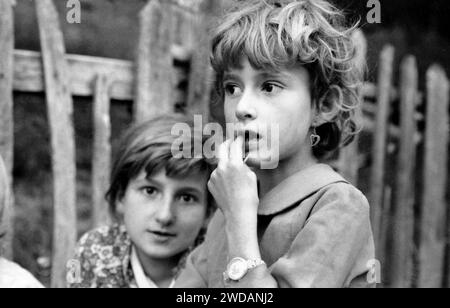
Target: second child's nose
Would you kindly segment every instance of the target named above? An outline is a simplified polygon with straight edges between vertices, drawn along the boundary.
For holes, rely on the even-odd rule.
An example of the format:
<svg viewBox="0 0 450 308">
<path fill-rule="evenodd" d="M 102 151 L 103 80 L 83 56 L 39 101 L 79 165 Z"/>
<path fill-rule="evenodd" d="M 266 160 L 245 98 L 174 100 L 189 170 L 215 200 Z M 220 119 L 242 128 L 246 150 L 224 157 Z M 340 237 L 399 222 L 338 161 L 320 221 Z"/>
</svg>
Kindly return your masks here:
<svg viewBox="0 0 450 308">
<path fill-rule="evenodd" d="M 242 122 L 247 122 L 253 120 L 257 117 L 257 113 L 255 107 L 254 109 L 254 105 L 256 101 L 256 97 L 249 91 L 243 93 L 243 95 L 237 105 L 235 114 L 237 119 Z"/>
<path fill-rule="evenodd" d="M 156 216 L 156 220 L 163 226 L 168 226 L 174 223 L 176 217 L 175 216 L 172 200 L 166 200 L 168 201 L 164 201 L 164 203 L 159 209 Z"/>
</svg>

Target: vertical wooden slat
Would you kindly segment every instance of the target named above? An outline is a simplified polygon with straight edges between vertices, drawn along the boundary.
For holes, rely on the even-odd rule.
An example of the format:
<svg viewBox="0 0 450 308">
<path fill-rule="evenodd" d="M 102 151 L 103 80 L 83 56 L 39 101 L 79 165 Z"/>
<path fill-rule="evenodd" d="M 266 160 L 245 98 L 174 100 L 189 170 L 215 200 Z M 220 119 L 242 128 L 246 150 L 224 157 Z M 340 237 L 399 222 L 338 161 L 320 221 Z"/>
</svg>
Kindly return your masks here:
<svg viewBox="0 0 450 308">
<path fill-rule="evenodd" d="M 108 205 L 104 197 L 108 188 L 109 182 L 111 163 L 111 146 L 110 142 L 111 136 L 110 105 L 110 101 L 109 90 L 111 82 L 108 75 L 99 75 L 96 80 L 94 107 L 94 143 L 92 169 L 92 193 L 93 215 L 93 221 L 95 228 L 110 223 Z"/>
<path fill-rule="evenodd" d="M 199 4 L 200 9 L 193 25 L 193 52 L 190 76 L 189 80 L 188 103 L 188 109 L 193 114 L 201 114 L 205 119 L 209 119 L 209 105 L 210 101 L 213 77 L 213 72 L 209 61 L 210 49 L 210 40 L 208 31 L 209 31 L 211 22 L 221 7 L 221 1 L 215 0 L 204 0 Z"/>
<path fill-rule="evenodd" d="M 135 108 L 134 112 L 136 121 L 140 122 L 155 115 L 174 112 L 173 91 L 173 58 L 171 54 L 172 38 L 172 8 L 171 1 L 151 0 L 140 13 L 140 30 L 136 68 L 136 91 Z"/>
<path fill-rule="evenodd" d="M 174 46 L 172 46 L 172 54 L 176 60 L 174 63 L 174 78 L 173 76 L 175 90 L 174 95 L 174 101 L 180 111 L 185 111 L 187 105 L 188 93 L 189 76 L 192 53 L 192 47 L 191 45 L 193 33 L 192 29 L 194 24 L 195 12 L 192 8 L 188 8 L 174 4 L 173 9 L 174 15 L 172 29 Z"/>
<path fill-rule="evenodd" d="M 416 153 L 416 145 L 414 138 L 417 130 L 415 118 L 415 110 L 418 91 L 418 73 L 415 57 L 409 56 L 401 63 L 400 90 L 400 114 L 401 120 L 399 153 L 397 161 L 396 185 L 397 189 L 394 204 L 393 233 L 392 258 L 390 261 L 392 265 L 391 278 L 391 286 L 398 288 L 412 287 L 413 267 L 414 237 L 414 173 Z"/>
<path fill-rule="evenodd" d="M 4 257 L 5 241 L 4 243 L 6 234 L 8 234 L 9 228 L 8 224 L 3 221 L 9 217 L 5 213 L 8 209 L 10 197 L 10 183 L 6 168 L 3 160 L 0 154 L 0 257 Z"/>
<path fill-rule="evenodd" d="M 355 186 L 357 186 L 359 166 L 359 155 L 358 150 L 359 136 L 356 136 L 354 141 L 349 145 L 341 150 L 339 154 L 339 169 L 343 176 Z M 367 47 L 367 42 L 365 37 L 362 31 L 359 30 L 354 33 L 353 37 L 355 44 L 357 47 L 357 53 L 355 61 L 359 67 L 365 67 L 366 63 Z M 362 105 L 364 101 L 363 84 L 361 84 L 358 95 Z"/>
<path fill-rule="evenodd" d="M 394 48 L 391 46 L 385 46 L 382 51 L 380 57 L 377 96 L 377 113 L 376 118 L 373 151 L 372 149 L 373 160 L 371 170 L 370 189 L 370 200 L 372 223 L 377 251 L 377 256 L 382 259 L 384 252 L 384 247 L 380 247 L 380 229 L 383 210 L 383 196 L 385 175 L 386 143 L 388 135 L 388 126 L 390 95 L 393 73 Z"/>
<path fill-rule="evenodd" d="M 66 263 L 72 255 L 76 240 L 76 191 L 75 187 L 76 181 L 75 153 L 73 119 L 73 104 L 69 84 L 63 37 L 58 20 L 58 15 L 52 0 L 35 0 L 38 19 L 40 37 L 43 59 L 48 116 L 50 126 L 52 154 L 53 182 L 54 220 L 52 278 L 52 287 L 65 287 L 65 279 Z"/>
<path fill-rule="evenodd" d="M 430 68 L 427 73 L 427 101 L 425 143 L 424 184 L 424 191 L 422 205 L 421 231 L 419 254 L 419 274 L 418 287 L 441 287 L 443 281 L 446 227 L 446 215 L 447 205 L 445 197 L 448 188 L 446 180 L 447 174 L 449 118 L 448 114 L 449 100 L 449 82 L 444 71 L 441 67 L 435 65 Z"/>
<path fill-rule="evenodd" d="M 9 181 L 9 185 L 12 186 L 13 150 L 13 58 L 14 41 L 13 16 L 13 6 L 16 2 L 12 0 L 0 0 L 0 92 L 0 155 L 4 158 L 7 174 Z M 6 209 L 3 213 L 3 217 L 0 217 L 8 231 L 4 241 L 5 256 L 9 258 L 13 258 L 12 248 L 13 226 L 13 202 L 13 194 L 11 193 L 6 205 Z"/>
</svg>

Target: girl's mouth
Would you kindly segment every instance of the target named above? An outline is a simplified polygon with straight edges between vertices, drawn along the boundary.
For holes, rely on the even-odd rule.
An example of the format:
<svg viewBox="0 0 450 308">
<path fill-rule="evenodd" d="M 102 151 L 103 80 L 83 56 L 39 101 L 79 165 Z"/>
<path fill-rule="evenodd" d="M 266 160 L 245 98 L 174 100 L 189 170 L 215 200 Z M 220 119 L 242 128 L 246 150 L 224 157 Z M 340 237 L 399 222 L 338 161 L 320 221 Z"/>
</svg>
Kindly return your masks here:
<svg viewBox="0 0 450 308">
<path fill-rule="evenodd" d="M 258 133 L 251 131 L 246 130 L 243 135 L 244 137 L 244 153 L 246 158 L 251 150 L 256 150 L 253 148 L 257 147 L 258 143 L 261 139 L 261 135 Z"/>
<path fill-rule="evenodd" d="M 177 234 L 169 232 L 160 230 L 148 230 L 148 233 L 152 235 L 158 240 L 168 240 L 177 236 L 175 235 Z"/>
</svg>

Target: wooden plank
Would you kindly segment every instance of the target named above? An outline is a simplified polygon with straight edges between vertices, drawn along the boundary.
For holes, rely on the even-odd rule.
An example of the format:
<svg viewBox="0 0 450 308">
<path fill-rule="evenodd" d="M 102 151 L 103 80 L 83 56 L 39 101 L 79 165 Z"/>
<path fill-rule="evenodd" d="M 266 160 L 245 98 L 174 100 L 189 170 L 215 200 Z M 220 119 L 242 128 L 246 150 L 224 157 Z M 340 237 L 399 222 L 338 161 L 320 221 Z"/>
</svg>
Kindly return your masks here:
<svg viewBox="0 0 450 308">
<path fill-rule="evenodd" d="M 175 6 L 173 8 L 174 18 L 172 19 L 173 37 L 172 55 L 174 56 L 175 61 L 174 78 L 173 76 L 175 90 L 174 97 L 174 101 L 179 112 L 185 112 L 187 104 L 188 94 L 189 75 L 190 71 L 192 54 L 192 47 L 191 45 L 193 32 L 192 29 L 195 17 L 196 17 L 195 12 L 187 7 Z"/>
<path fill-rule="evenodd" d="M 0 155 L 5 159 L 6 171 L 9 181 L 8 185 L 12 186 L 13 152 L 13 91 L 13 62 L 14 40 L 14 31 L 13 27 L 14 23 L 13 9 L 14 1 L 10 0 L 0 0 L 0 84 Z M 2 220 L 9 232 L 4 240 L 5 256 L 11 259 L 13 256 L 12 247 L 14 207 L 13 206 L 13 195 L 9 193 L 6 205 L 8 209 L 1 214 L 5 217 L 0 216 L 1 221 Z"/>
<path fill-rule="evenodd" d="M 134 66 L 132 62 L 120 60 L 70 54 L 65 56 L 68 69 L 71 73 L 68 77 L 70 81 L 70 91 L 74 96 L 94 96 L 94 85 L 96 77 L 101 74 L 112 76 L 111 98 L 119 100 L 134 100 L 133 90 L 134 78 Z M 15 50 L 14 55 L 15 66 L 14 67 L 14 90 L 26 92 L 38 93 L 45 91 L 44 75 L 42 63 L 41 53 L 32 51 L 22 50 Z"/>
<path fill-rule="evenodd" d="M 130 61 L 81 55 L 68 54 L 65 56 L 70 76 L 70 90 L 73 95 L 78 96 L 86 96 L 90 97 L 94 95 L 94 89 L 93 85 L 97 75 L 102 74 L 113 76 L 114 80 L 110 90 L 111 99 L 128 101 L 134 99 L 134 75 L 135 67 L 134 63 Z M 44 74 L 43 71 L 41 53 L 34 51 L 16 49 L 14 52 L 14 77 L 13 84 L 14 90 L 19 91 L 35 93 L 45 92 Z M 363 96 L 367 98 L 376 97 L 377 85 L 370 83 L 364 83 L 363 88 Z M 175 59 L 181 61 L 189 61 L 190 55 L 186 56 L 186 50 L 179 52 L 172 47 L 172 53 Z M 183 40 L 178 39 L 178 42 L 186 42 L 186 48 L 193 48 L 187 43 L 194 41 L 185 32 L 190 33 L 194 31 L 185 31 L 183 34 Z M 187 14 L 183 29 L 189 29 L 189 22 L 193 22 L 194 18 Z M 372 114 L 374 111 L 370 104 L 364 104 L 363 108 Z M 393 87 L 392 91 L 397 91 Z M 177 39 L 178 35 L 174 38 Z"/>
<path fill-rule="evenodd" d="M 371 215 L 375 241 L 379 259 L 381 259 L 384 252 L 384 247 L 380 247 L 380 229 L 383 210 L 383 198 L 385 170 L 386 148 L 386 143 L 388 135 L 388 130 L 389 124 L 388 122 L 389 112 L 390 92 L 393 75 L 394 47 L 390 46 L 384 47 L 380 56 L 380 64 L 378 80 L 379 85 L 377 97 L 378 109 L 374 132 L 374 143 L 372 152 L 373 160 L 371 168 L 370 195 Z"/>
<path fill-rule="evenodd" d="M 446 76 L 445 71 L 440 67 L 435 65 L 430 68 L 427 73 L 427 104 L 425 142 L 424 185 L 424 190 L 422 204 L 421 230 L 419 253 L 419 274 L 418 287 L 441 287 L 443 281 L 445 248 L 446 240 L 446 212 L 447 208 L 446 193 L 448 189 L 447 178 L 448 157 L 449 121 L 448 111 L 449 105 L 449 81 Z"/>
<path fill-rule="evenodd" d="M 415 58 L 411 56 L 405 58 L 401 65 L 400 88 L 400 106 L 401 128 L 399 152 L 397 159 L 396 186 L 396 192 L 394 204 L 393 232 L 392 258 L 390 261 L 392 265 L 391 278 L 392 287 L 401 288 L 405 288 L 412 287 L 413 269 L 414 237 L 414 204 L 415 198 L 414 191 L 415 175 L 416 144 L 414 141 L 414 136 L 417 129 L 417 124 L 415 120 L 416 99 L 418 84 L 418 72 Z"/>
<path fill-rule="evenodd" d="M 372 132 L 375 130 L 376 122 L 368 116 L 364 116 L 364 131 L 368 132 Z M 399 139 L 401 134 L 400 129 L 399 127 L 392 124 L 390 124 L 388 128 L 388 134 L 391 138 L 398 139 Z M 422 142 L 423 140 L 423 135 L 418 132 L 416 132 L 414 136 L 414 141 L 416 145 Z"/>
<path fill-rule="evenodd" d="M 94 108 L 94 143 L 92 169 L 92 192 L 93 218 L 94 226 L 97 227 L 107 225 L 110 221 L 108 206 L 104 196 L 108 188 L 110 175 L 111 163 L 111 143 L 110 145 L 111 133 L 110 106 L 109 89 L 110 83 L 108 75 L 99 75 L 96 82 Z"/>
<path fill-rule="evenodd" d="M 8 211 L 10 196 L 10 181 L 8 175 L 7 169 L 4 163 L 3 159 L 0 154 L 0 257 L 9 257 L 5 255 L 6 244 L 6 237 L 9 232 L 10 228 L 9 221 L 4 221 L 8 219 Z"/>
<path fill-rule="evenodd" d="M 214 17 L 221 8 L 221 1 L 213 0 L 203 0 L 200 5 L 200 9 L 197 17 L 194 22 L 192 29 L 193 29 L 192 48 L 193 52 L 190 77 L 189 78 L 188 103 L 188 109 L 190 113 L 202 115 L 204 119 L 208 119 L 212 86 L 213 72 L 209 59 L 210 51 L 210 43 L 209 34 L 210 24 Z"/>
<path fill-rule="evenodd" d="M 73 104 L 70 91 L 64 43 L 58 20 L 58 15 L 52 0 L 35 1 L 37 13 L 44 68 L 48 115 L 50 127 L 52 155 L 53 182 L 54 221 L 52 279 L 51 283 L 52 287 L 65 287 L 65 282 L 66 263 L 73 254 L 76 241 L 76 175 L 73 118 Z"/>
<path fill-rule="evenodd" d="M 173 25 L 173 42 L 178 45 L 184 46 L 188 48 L 192 48 L 191 44 L 193 37 L 193 23 L 197 16 L 199 7 L 192 9 L 188 7 L 182 7 L 174 6 L 173 9 L 174 18 L 172 19 Z M 199 5 L 200 1 L 196 1 L 195 6 Z"/>
<path fill-rule="evenodd" d="M 383 202 L 384 206 L 380 226 L 380 232 L 379 247 L 383 247 L 384 250 L 387 246 L 388 242 L 390 239 L 390 230 L 391 226 L 390 225 L 391 221 L 390 219 L 392 208 L 392 200 L 393 190 L 391 186 L 386 185 L 384 189 L 384 198 Z M 377 257 L 380 263 L 382 268 L 382 287 L 386 287 L 390 286 L 388 278 L 390 278 L 390 264 L 386 263 L 386 260 L 388 260 L 388 255 L 387 257 L 384 253 Z"/>
<path fill-rule="evenodd" d="M 155 115 L 174 112 L 173 91 L 173 58 L 171 52 L 171 48 L 173 43 L 172 34 L 172 6 L 168 1 L 152 0 L 144 8 L 140 14 L 140 32 L 139 37 L 136 76 L 136 97 L 134 114 L 136 122 L 140 122 Z"/>
<path fill-rule="evenodd" d="M 203 0 L 171 0 L 174 5 L 178 10 L 192 14 L 198 13 L 201 9 L 203 4 Z"/>
</svg>

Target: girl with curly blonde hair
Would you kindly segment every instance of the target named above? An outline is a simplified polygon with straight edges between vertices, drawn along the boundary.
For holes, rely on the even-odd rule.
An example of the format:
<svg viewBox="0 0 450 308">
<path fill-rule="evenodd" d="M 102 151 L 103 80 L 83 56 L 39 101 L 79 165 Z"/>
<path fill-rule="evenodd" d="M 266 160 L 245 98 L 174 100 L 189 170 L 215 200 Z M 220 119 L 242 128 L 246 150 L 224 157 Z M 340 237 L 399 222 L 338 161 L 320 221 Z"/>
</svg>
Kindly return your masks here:
<svg viewBox="0 0 450 308">
<path fill-rule="evenodd" d="M 347 26 L 343 13 L 329 2 L 322 0 L 274 1 L 237 1 L 217 27 L 212 42 L 212 63 L 216 76 L 217 103 L 222 107 L 227 124 L 238 124 L 243 128 L 221 146 L 218 166 L 207 185 L 219 208 L 209 227 L 205 243 L 194 251 L 188 259 L 186 269 L 178 281 L 178 287 L 371 287 L 368 264 L 375 258 L 374 245 L 369 216 L 369 204 L 364 195 L 326 164 L 320 163 L 321 159 L 337 149 L 350 143 L 359 130 L 360 103 L 357 91 L 362 79 L 363 63 L 356 60 L 356 47 L 351 35 L 357 26 Z M 273 169 L 262 168 L 264 161 L 274 156 L 278 156 L 278 165 Z M 276 127 L 278 138 L 259 127 Z M 276 145 L 268 148 L 264 144 Z"/>
</svg>

